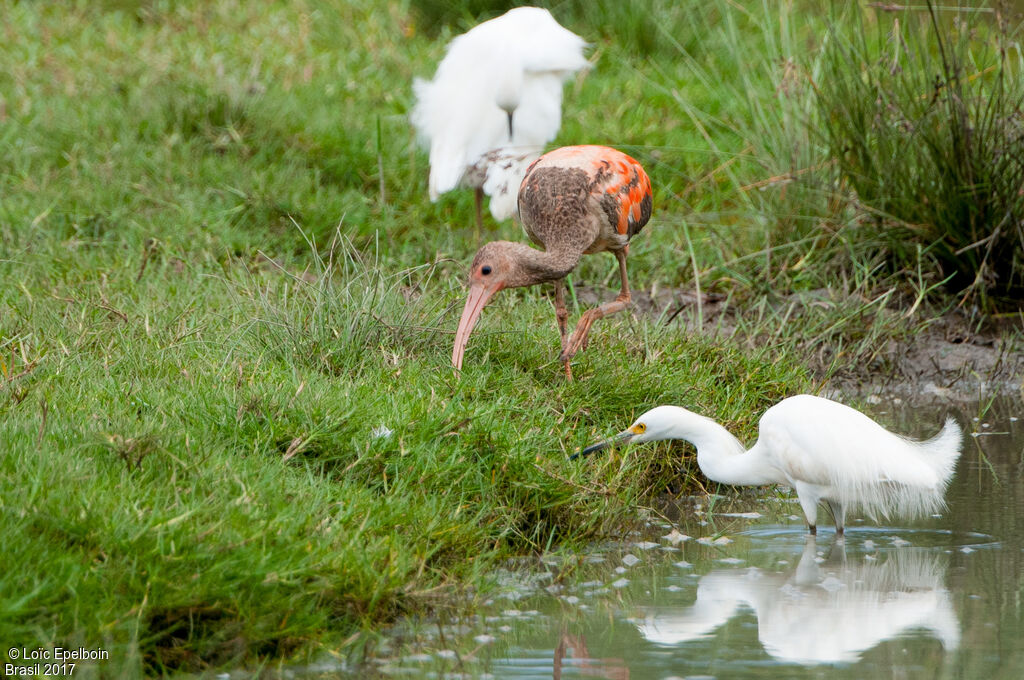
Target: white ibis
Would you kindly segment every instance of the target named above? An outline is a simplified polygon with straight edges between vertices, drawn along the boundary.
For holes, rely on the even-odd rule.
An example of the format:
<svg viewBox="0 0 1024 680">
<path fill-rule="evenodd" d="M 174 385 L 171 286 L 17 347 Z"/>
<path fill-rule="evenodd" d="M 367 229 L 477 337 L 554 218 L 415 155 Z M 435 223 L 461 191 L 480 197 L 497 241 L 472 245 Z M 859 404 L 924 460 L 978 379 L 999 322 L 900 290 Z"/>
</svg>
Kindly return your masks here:
<svg viewBox="0 0 1024 680">
<path fill-rule="evenodd" d="M 652 199 L 650 180 L 638 162 L 622 152 L 603 146 L 572 146 L 555 149 L 541 157 L 529 168 L 519 191 L 519 211 L 524 229 L 532 241 L 544 250 L 538 250 L 521 243 L 498 241 L 487 243 L 478 251 L 471 266 L 469 295 L 457 330 L 452 360 L 454 366 L 460 370 L 468 338 L 484 306 L 493 295 L 504 288 L 527 286 L 549 281 L 554 283 L 556 317 L 561 339 L 561 358 L 567 377 L 571 379 L 570 360 L 586 344 L 591 326 L 596 320 L 625 309 L 631 301 L 627 277 L 626 256 L 630 239 L 640 231 L 651 217 Z M 567 337 L 564 277 L 575 268 L 582 255 L 610 250 L 618 260 L 621 279 L 621 292 L 616 298 L 584 313 L 571 337 Z"/>
<path fill-rule="evenodd" d="M 461 185 L 475 188 L 477 229 L 481 229 L 481 203 L 484 192 L 491 197 L 489 209 L 497 221 L 510 218 L 516 209 L 516 194 L 527 167 L 539 156 L 545 144 L 553 140 L 560 126 L 563 83 L 575 73 L 589 65 L 583 54 L 586 41 L 560 25 L 545 8 L 519 7 L 477 26 L 453 39 L 431 82 L 417 79 L 413 87 L 417 101 L 411 113 L 411 121 L 430 150 L 429 194 L 432 201 Z"/>
<path fill-rule="evenodd" d="M 609 440 L 584 448 L 578 455 L 584 456 L 620 441 L 625 443 L 675 439 L 691 442 L 697 450 L 697 462 L 703 474 L 713 481 L 733 485 L 783 484 L 795 489 L 811 534 L 815 534 L 818 502 L 826 501 L 834 518 L 837 535 L 843 535 L 846 509 L 860 507 L 871 516 L 918 516 L 939 510 L 944 504 L 944 494 L 961 451 L 962 433 L 955 420 L 948 418 L 940 432 L 928 441 L 915 441 L 890 432 L 864 414 L 848 406 L 814 395 L 799 395 L 785 399 L 766 411 L 760 419 L 758 441 L 749 450 L 722 426 L 710 419 L 677 406 L 659 406 L 643 414 L 627 429 Z"/>
</svg>

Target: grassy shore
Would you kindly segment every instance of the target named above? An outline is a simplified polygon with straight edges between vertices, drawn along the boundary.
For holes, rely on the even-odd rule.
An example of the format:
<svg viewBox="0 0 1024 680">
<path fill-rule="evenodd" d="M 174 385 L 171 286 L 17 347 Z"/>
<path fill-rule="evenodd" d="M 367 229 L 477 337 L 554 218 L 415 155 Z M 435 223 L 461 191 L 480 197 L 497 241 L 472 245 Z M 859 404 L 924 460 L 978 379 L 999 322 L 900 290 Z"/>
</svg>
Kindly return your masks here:
<svg viewBox="0 0 1024 680">
<path fill-rule="evenodd" d="M 430 76 L 447 39 L 473 22 L 466 16 L 436 20 L 404 2 L 176 3 L 112 1 L 71 5 L 0 2 L 0 397 L 0 531 L 5 567 L 0 573 L 0 641 L 19 647 L 80 646 L 110 649 L 100 674 L 151 674 L 357 650 L 372 627 L 483 581 L 488 569 L 508 555 L 577 547 L 598 536 L 619 535 L 646 500 L 691 477 L 678 448 L 658 447 L 576 466 L 566 459 L 576 447 L 659 402 L 685 403 L 750 436 L 761 410 L 785 395 L 816 388 L 805 365 L 809 352 L 828 351 L 835 368 L 854 366 L 884 337 L 915 332 L 928 318 L 883 312 L 897 297 L 920 309 L 948 304 L 934 294 L 942 272 L 884 267 L 885 256 L 821 225 L 857 217 L 832 199 L 825 141 L 807 130 L 814 94 L 786 69 L 813 54 L 828 18 L 781 6 L 711 2 L 696 10 L 653 2 L 648 16 L 594 12 L 567 2 L 558 18 L 594 43 L 594 70 L 567 88 L 561 143 L 605 143 L 627 150 L 645 165 L 655 184 L 654 218 L 630 252 L 631 279 L 637 291 L 712 291 L 740 310 L 737 332 L 714 337 L 690 330 L 702 306 L 687 304 L 679 315 L 625 315 L 600 323 L 566 383 L 556 361 L 557 338 L 548 290 L 509 291 L 486 310 L 458 380 L 448 365 L 466 264 L 475 248 L 470 194 L 426 200 L 426 160 L 407 123 L 413 76 Z M 573 277 L 600 289 L 615 282 L 614 258 L 589 257 Z M 830 284 L 843 303 L 803 306 L 785 299 Z M 493 237 L 520 239 L 518 226 L 494 225 Z"/>
</svg>

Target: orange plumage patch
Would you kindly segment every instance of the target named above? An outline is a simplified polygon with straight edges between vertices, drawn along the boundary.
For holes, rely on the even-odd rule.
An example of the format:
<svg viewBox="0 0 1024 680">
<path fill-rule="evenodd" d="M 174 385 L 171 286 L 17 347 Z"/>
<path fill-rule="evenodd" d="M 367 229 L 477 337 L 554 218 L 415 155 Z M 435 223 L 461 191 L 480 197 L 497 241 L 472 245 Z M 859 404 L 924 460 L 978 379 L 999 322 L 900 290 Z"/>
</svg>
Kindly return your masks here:
<svg viewBox="0 0 1024 680">
<path fill-rule="evenodd" d="M 630 224 L 644 223 L 643 206 L 645 199 L 650 199 L 651 193 L 651 187 L 649 178 L 638 163 L 628 155 L 620 154 L 621 158 L 615 165 L 614 180 L 608 184 L 605 190 L 607 194 L 614 194 L 615 198 L 619 205 L 619 218 L 616 227 L 617 232 L 621 234 L 628 234 Z"/>
<path fill-rule="evenodd" d="M 652 196 L 650 180 L 640 164 L 635 159 L 613 148 L 596 145 L 580 145 L 552 150 L 533 163 L 527 171 L 527 177 L 539 166 L 574 168 L 584 171 L 592 182 L 591 191 L 607 196 L 614 206 L 608 211 L 609 226 L 622 235 L 631 236 L 640 230 L 650 217 Z"/>
</svg>

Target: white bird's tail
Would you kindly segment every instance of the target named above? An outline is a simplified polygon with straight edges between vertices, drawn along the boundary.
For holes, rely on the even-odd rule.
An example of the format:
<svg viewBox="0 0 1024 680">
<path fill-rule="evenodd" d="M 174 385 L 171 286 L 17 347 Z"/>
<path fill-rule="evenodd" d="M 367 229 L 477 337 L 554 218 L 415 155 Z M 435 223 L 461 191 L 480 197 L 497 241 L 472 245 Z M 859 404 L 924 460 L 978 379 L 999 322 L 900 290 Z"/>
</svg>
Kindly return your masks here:
<svg viewBox="0 0 1024 680">
<path fill-rule="evenodd" d="M 955 466 L 961 452 L 962 440 L 962 431 L 957 422 L 951 417 L 947 417 L 943 429 L 931 439 L 919 443 L 925 461 L 931 465 L 937 475 L 943 494 L 952 477 Z"/>
<path fill-rule="evenodd" d="M 851 506 L 858 505 L 871 516 L 881 515 L 885 517 L 897 516 L 911 518 L 938 512 L 945 507 L 945 491 L 952 477 L 962 444 L 962 430 L 953 418 L 949 416 L 940 432 L 929 440 L 917 441 L 900 437 L 906 448 L 906 456 L 891 456 L 885 470 L 879 469 L 878 477 L 880 484 L 848 489 L 849 496 L 842 501 Z"/>
</svg>

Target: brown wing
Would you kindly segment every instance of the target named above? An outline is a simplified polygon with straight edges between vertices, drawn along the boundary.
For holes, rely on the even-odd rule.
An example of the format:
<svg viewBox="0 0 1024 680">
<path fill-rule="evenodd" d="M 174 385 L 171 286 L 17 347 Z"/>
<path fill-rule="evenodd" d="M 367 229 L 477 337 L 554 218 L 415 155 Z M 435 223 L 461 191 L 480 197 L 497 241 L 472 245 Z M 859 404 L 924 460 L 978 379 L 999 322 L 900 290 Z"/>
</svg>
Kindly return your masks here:
<svg viewBox="0 0 1024 680">
<path fill-rule="evenodd" d="M 585 174 L 587 181 L 587 192 L 597 199 L 610 227 L 616 232 L 629 238 L 638 233 L 650 219 L 652 208 L 652 191 L 649 177 L 638 162 L 626 154 L 609 147 L 593 145 L 583 145 L 558 148 L 544 155 L 530 166 L 522 184 L 525 188 L 533 172 L 547 167 L 577 170 Z M 521 188 L 520 199 L 524 195 Z"/>
</svg>

